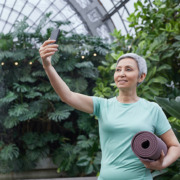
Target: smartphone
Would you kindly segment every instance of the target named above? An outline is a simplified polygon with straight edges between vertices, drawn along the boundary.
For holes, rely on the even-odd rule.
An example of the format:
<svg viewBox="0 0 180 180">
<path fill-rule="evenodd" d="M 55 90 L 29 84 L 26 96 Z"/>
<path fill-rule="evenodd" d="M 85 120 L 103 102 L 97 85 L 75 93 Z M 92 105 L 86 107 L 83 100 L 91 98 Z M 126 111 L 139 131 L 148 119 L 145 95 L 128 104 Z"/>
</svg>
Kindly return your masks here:
<svg viewBox="0 0 180 180">
<path fill-rule="evenodd" d="M 57 40 L 53 43 L 50 44 L 56 44 L 57 42 L 60 31 L 59 29 L 54 29 L 51 34 L 50 39 L 51 40 Z"/>
</svg>

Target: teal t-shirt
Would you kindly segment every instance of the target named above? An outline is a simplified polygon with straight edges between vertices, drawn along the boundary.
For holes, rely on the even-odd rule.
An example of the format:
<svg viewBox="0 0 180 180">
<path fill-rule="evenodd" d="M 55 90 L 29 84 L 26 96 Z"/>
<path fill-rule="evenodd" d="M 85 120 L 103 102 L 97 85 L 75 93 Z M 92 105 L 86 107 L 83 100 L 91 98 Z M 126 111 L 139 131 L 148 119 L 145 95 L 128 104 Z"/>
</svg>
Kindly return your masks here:
<svg viewBox="0 0 180 180">
<path fill-rule="evenodd" d="M 99 127 L 100 141 L 102 153 L 101 166 L 100 175 L 98 180 L 152 180 L 152 176 L 149 169 L 147 169 L 135 155 L 131 148 L 131 141 L 134 135 L 140 131 L 149 131 L 157 135 L 161 135 L 170 129 L 171 127 L 165 115 L 160 106 L 156 103 L 147 101 L 147 100 L 140 98 L 137 102 L 129 104 L 124 104 L 119 102 L 116 97 L 110 99 L 106 99 L 97 97 L 93 97 L 93 102 L 94 110 L 93 114 L 98 117 Z"/>
</svg>

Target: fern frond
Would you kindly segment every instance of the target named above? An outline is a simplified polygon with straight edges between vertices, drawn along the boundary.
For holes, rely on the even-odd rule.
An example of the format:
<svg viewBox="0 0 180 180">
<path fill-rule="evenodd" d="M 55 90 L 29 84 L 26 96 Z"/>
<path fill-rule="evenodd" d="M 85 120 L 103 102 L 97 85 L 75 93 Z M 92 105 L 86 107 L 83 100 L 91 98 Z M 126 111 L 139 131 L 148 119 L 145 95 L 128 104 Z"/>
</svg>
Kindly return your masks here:
<svg viewBox="0 0 180 180">
<path fill-rule="evenodd" d="M 86 89 L 88 85 L 87 80 L 82 77 L 81 77 L 77 79 L 72 80 L 74 79 L 72 79 L 70 83 L 68 81 L 68 84 L 71 90 L 75 92 L 81 93 L 82 92 Z"/>
<path fill-rule="evenodd" d="M 41 140 L 40 142 L 39 139 L 40 141 L 38 133 L 34 132 L 35 133 L 32 132 L 28 132 L 30 133 L 26 133 L 22 138 L 22 140 L 23 140 L 25 144 L 27 149 L 33 150 L 38 146 L 41 144 Z"/>
<path fill-rule="evenodd" d="M 29 87 L 23 84 L 24 85 L 21 85 L 17 83 L 13 83 L 13 89 L 14 89 L 18 92 L 23 92 L 21 93 L 29 91 Z"/>
<path fill-rule="evenodd" d="M 38 113 L 37 112 L 33 112 L 29 110 L 26 114 L 21 115 L 18 117 L 19 121 L 24 121 L 28 120 L 33 119 L 36 117 L 37 117 Z"/>
<path fill-rule="evenodd" d="M 17 49 L 13 54 L 13 60 L 16 61 L 24 60 L 26 56 L 26 54 L 25 50 L 22 49 L 18 51 Z"/>
<path fill-rule="evenodd" d="M 52 57 L 52 65 L 55 65 L 59 60 L 60 56 L 58 52 L 56 52 Z"/>
<path fill-rule="evenodd" d="M 54 112 L 48 114 L 49 119 L 57 122 L 68 118 L 69 117 L 71 113 L 69 111 L 65 110 L 58 110 Z"/>
<path fill-rule="evenodd" d="M 29 109 L 28 107 L 30 113 L 34 114 L 39 113 L 37 114 L 45 112 L 47 109 L 49 104 L 48 104 L 46 100 L 42 99 L 34 101 L 29 104 Z M 26 114 L 28 114 L 27 112 Z"/>
<path fill-rule="evenodd" d="M 71 44 L 64 44 L 64 45 L 59 47 L 60 50 L 65 53 L 70 54 L 78 54 L 80 50 L 78 48 Z"/>
<path fill-rule="evenodd" d="M 41 97 L 42 95 L 42 94 L 38 92 L 30 91 L 31 92 L 27 92 L 29 93 L 24 96 L 29 99 L 34 99 L 36 97 Z"/>
<path fill-rule="evenodd" d="M 27 82 L 32 83 L 36 82 L 36 79 L 31 77 L 27 75 L 24 76 L 19 79 L 21 82 Z"/>
<path fill-rule="evenodd" d="M 2 150 L 1 148 L 0 154 L 0 158 L 3 160 L 11 160 L 18 157 L 19 155 L 19 148 L 14 144 L 11 144 L 4 146 Z"/>
<path fill-rule="evenodd" d="M 86 62 L 77 63 L 75 66 L 78 68 L 93 68 L 94 67 L 93 63 L 89 61 L 84 61 Z"/>
<path fill-rule="evenodd" d="M 95 49 L 96 52 L 101 55 L 105 56 L 108 52 L 109 51 L 105 48 L 99 47 L 101 46 L 96 46 Z"/>
<path fill-rule="evenodd" d="M 59 66 L 56 68 L 57 72 L 68 72 L 74 70 L 76 64 L 76 60 L 71 58 L 70 60 L 62 57 L 62 59 L 61 66 Z"/>
<path fill-rule="evenodd" d="M 39 70 L 40 71 L 33 72 L 32 75 L 34 77 L 46 77 L 46 75 L 45 71 Z"/>
<path fill-rule="evenodd" d="M 90 131 L 92 127 L 90 117 L 90 115 L 86 113 L 79 113 L 79 117 L 77 121 L 78 127 L 79 129 L 85 131 L 89 132 Z"/>
<path fill-rule="evenodd" d="M 89 68 L 82 68 L 81 70 L 80 68 L 80 73 L 83 77 L 95 79 L 96 78 L 98 78 L 98 71 L 96 69 L 92 68 L 91 69 Z"/>
<path fill-rule="evenodd" d="M 49 153 L 50 152 L 48 147 L 40 147 L 42 148 L 38 148 L 33 150 L 27 150 L 26 153 L 28 157 L 31 161 L 37 161 L 39 159 L 47 157 Z"/>
<path fill-rule="evenodd" d="M 8 129 L 12 128 L 18 124 L 19 124 L 19 119 L 16 117 L 7 117 L 4 122 L 3 125 Z"/>
<path fill-rule="evenodd" d="M 17 117 L 21 115 L 26 113 L 27 111 L 28 113 L 28 107 L 29 107 L 27 103 L 22 103 L 24 104 L 18 104 L 14 105 L 11 109 L 10 108 L 8 112 L 9 114 L 9 115 L 13 117 L 13 116 Z"/>
<path fill-rule="evenodd" d="M 3 103 L 1 104 L 5 103 L 9 103 L 17 99 L 18 96 L 13 92 L 9 91 L 7 95 L 4 97 L 0 99 L 0 104 Z"/>
<path fill-rule="evenodd" d="M 49 82 L 45 83 L 42 83 L 38 84 L 38 86 L 33 89 L 43 92 L 48 92 L 51 88 L 52 90 L 52 88 Z"/>
<path fill-rule="evenodd" d="M 42 98 L 53 101 L 59 101 L 60 99 L 60 97 L 54 92 L 48 92 L 50 93 L 46 93 Z"/>
<path fill-rule="evenodd" d="M 6 51 L 2 51 L 0 54 L 0 61 L 2 61 L 7 58 L 13 58 L 13 56 L 14 56 L 12 52 Z"/>
</svg>

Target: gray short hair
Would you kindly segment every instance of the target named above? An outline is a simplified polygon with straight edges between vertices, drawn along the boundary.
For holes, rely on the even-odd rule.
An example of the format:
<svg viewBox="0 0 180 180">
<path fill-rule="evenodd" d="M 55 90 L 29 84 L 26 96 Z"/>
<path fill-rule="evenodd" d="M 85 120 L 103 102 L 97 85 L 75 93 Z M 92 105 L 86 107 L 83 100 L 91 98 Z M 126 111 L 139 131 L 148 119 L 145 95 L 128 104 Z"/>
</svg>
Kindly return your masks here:
<svg viewBox="0 0 180 180">
<path fill-rule="evenodd" d="M 139 71 L 139 78 L 143 73 L 147 74 L 147 66 L 146 62 L 144 58 L 134 53 L 129 53 L 125 54 L 119 57 L 118 61 L 117 59 L 117 64 L 118 64 L 120 60 L 127 58 L 131 58 L 135 60 L 137 63 Z M 140 82 L 139 84 L 141 84 Z"/>
</svg>

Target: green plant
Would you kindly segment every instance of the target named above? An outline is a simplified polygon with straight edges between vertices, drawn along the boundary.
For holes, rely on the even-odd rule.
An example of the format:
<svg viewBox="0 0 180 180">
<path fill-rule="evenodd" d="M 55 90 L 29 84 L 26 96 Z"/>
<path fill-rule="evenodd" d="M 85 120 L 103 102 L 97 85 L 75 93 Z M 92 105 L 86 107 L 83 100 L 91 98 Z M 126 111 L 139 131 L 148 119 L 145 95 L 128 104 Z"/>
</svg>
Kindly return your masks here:
<svg viewBox="0 0 180 180">
<path fill-rule="evenodd" d="M 52 29 L 48 29 L 42 36 L 41 29 L 51 14 L 51 12 L 43 17 L 38 26 L 33 33 L 27 32 L 28 25 L 25 19 L 15 24 L 14 32 L 6 35 L 0 33 L 0 57 L 1 69 L 0 86 L 1 90 L 0 99 L 0 128 L 1 144 L 3 144 L 0 149 L 0 172 L 22 171 L 31 169 L 36 166 L 37 161 L 41 158 L 47 157 L 54 157 L 55 161 L 60 167 L 64 171 L 75 173 L 78 166 L 76 162 L 81 156 L 81 152 L 75 153 L 75 158 L 71 157 L 74 161 L 74 165 L 70 167 L 65 163 L 62 165 L 61 160 L 56 158 L 60 155 L 63 159 L 63 153 L 67 146 L 74 148 L 77 146 L 78 137 L 81 135 L 88 137 L 92 132 L 97 136 L 98 132 L 93 130 L 97 128 L 96 122 L 93 117 L 77 111 L 61 102 L 60 99 L 51 86 L 47 77 L 42 67 L 41 61 L 38 50 L 40 44 L 49 38 Z M 68 85 L 71 90 L 85 94 L 93 95 L 92 91 L 95 81 L 98 77 L 98 71 L 97 66 L 99 66 L 104 58 L 105 54 L 109 51 L 109 45 L 106 44 L 99 38 L 84 35 L 70 34 L 62 30 L 58 42 L 60 45 L 59 51 L 52 57 L 52 62 L 57 71 Z M 79 174 L 87 174 L 95 171 L 84 171 L 89 166 L 85 165 L 83 168 L 79 168 Z M 54 25 L 58 27 L 62 24 L 68 24 L 65 22 L 54 22 Z M 92 150 L 94 154 L 98 153 L 100 150 L 96 148 Z M 62 154 L 55 154 L 59 149 L 63 151 L 58 151 Z M 92 56 L 95 52 L 98 56 Z M 79 150 L 84 152 L 83 147 Z M 86 57 L 83 60 L 82 56 Z"/>
</svg>

